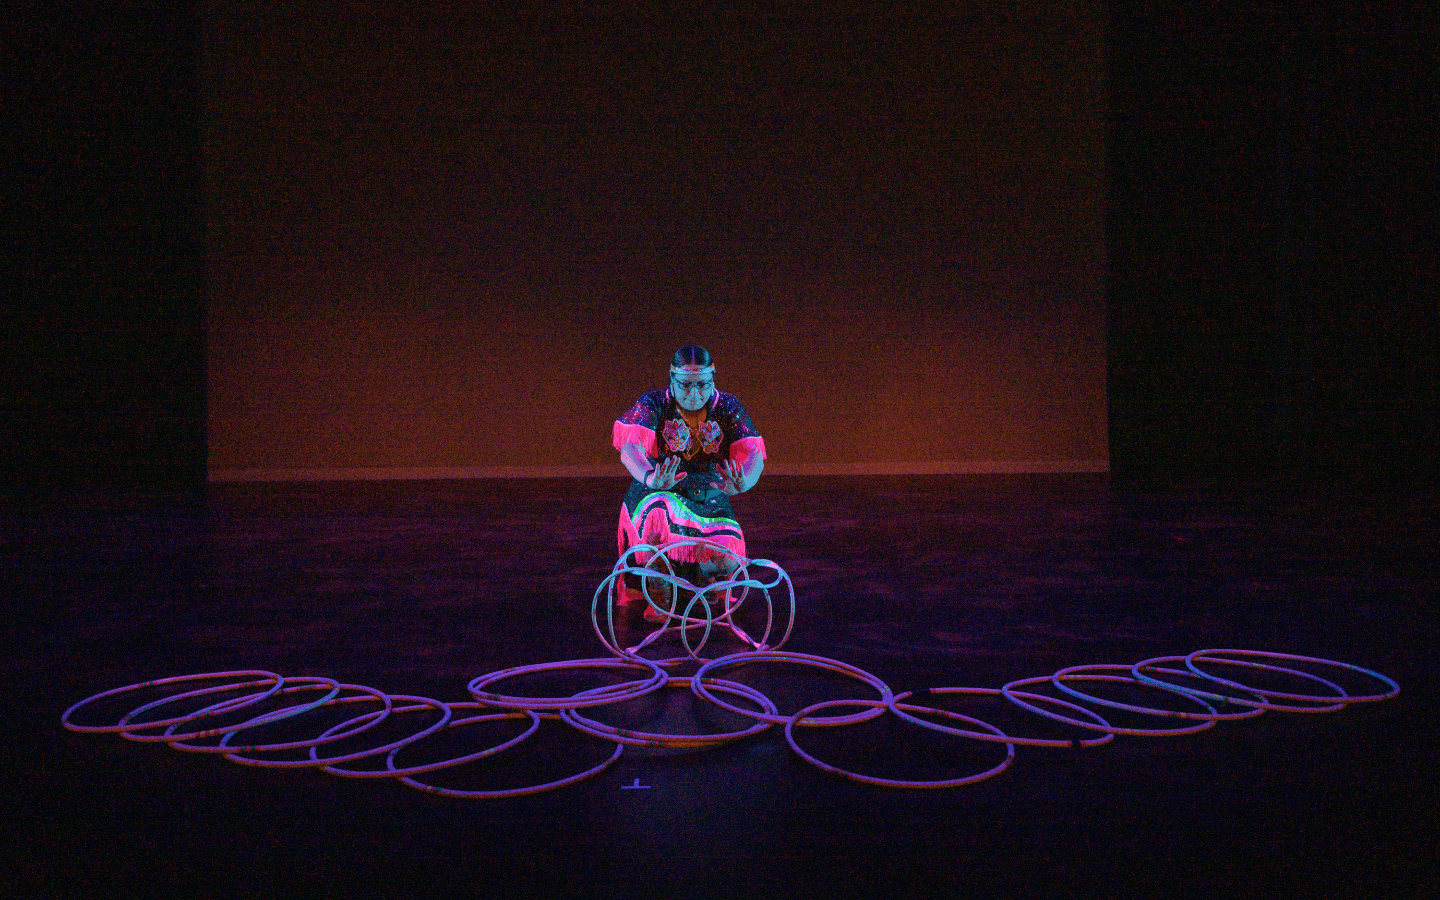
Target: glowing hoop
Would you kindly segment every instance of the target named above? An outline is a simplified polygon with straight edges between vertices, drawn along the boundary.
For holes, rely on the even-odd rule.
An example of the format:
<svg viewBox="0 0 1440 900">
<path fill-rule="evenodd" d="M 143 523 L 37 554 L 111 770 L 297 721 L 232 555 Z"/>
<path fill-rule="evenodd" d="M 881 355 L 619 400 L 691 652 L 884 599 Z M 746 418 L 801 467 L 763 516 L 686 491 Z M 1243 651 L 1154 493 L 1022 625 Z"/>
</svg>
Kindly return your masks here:
<svg viewBox="0 0 1440 900">
<path fill-rule="evenodd" d="M 1140 682 L 1164 689 L 1169 689 L 1193 694 L 1223 705 L 1238 705 L 1244 708 L 1239 712 L 1217 714 L 1228 720 L 1246 719 L 1263 714 L 1266 710 L 1278 708 L 1257 694 L 1251 693 L 1251 699 L 1186 686 L 1163 680 L 1150 673 L 1174 676 L 1183 676 L 1215 684 L 1215 680 L 1197 675 L 1187 669 L 1164 668 L 1160 664 L 1170 662 L 1183 662 L 1184 656 L 1172 655 L 1152 658 L 1140 661 L 1130 667 L 1131 676 Z M 1341 707 L 1334 706 L 1326 709 L 1333 710 Z M 1241 689 L 1240 693 L 1250 693 Z"/>
<path fill-rule="evenodd" d="M 1090 664 L 1069 667 L 1059 670 L 1051 676 L 1051 684 L 1059 690 L 1080 700 L 1115 709 L 1146 715 L 1207 721 L 1219 721 L 1249 717 L 1255 714 L 1251 709 L 1240 713 L 1221 713 L 1204 699 L 1194 694 L 1169 687 L 1145 682 L 1137 682 L 1130 673 L 1132 667 L 1124 665 L 1100 664 Z M 1205 708 L 1206 712 L 1190 712 L 1130 704 L 1085 693 L 1066 684 L 1066 680 L 1085 681 L 1108 681 L 1148 687 L 1181 697 L 1199 704 Z M 1126 676 L 1104 676 L 1090 673 L 1116 670 L 1127 672 Z"/>
<path fill-rule="evenodd" d="M 282 688 L 279 694 L 319 687 L 327 691 L 326 695 L 319 700 L 262 714 L 233 725 L 222 726 L 177 734 L 175 730 L 181 723 L 170 725 L 159 735 L 141 735 L 130 732 L 121 732 L 121 738 L 139 742 L 163 742 L 188 752 L 218 752 L 218 747 L 185 743 L 196 739 L 224 735 L 259 725 L 280 721 L 296 716 L 329 702 L 339 693 L 340 686 L 338 682 L 330 678 L 301 676 L 284 680 L 288 686 Z M 198 711 L 197 717 L 226 714 L 238 708 L 233 702 L 222 702 Z M 146 708 L 142 707 L 131 715 Z"/>
<path fill-rule="evenodd" d="M 390 751 L 386 758 L 386 774 L 397 776 L 406 776 L 434 771 L 485 758 L 503 752 L 530 737 L 539 727 L 539 716 L 533 710 L 492 712 L 461 719 L 453 719 L 445 725 L 445 729 L 486 721 L 528 717 L 531 723 L 523 732 L 497 745 L 472 753 L 431 763 L 401 768 L 396 768 L 394 762 L 395 757 L 403 747 L 398 747 Z M 476 702 L 449 703 L 450 709 L 484 709 L 484 705 Z M 404 746 L 413 746 L 414 741 Z"/>
<path fill-rule="evenodd" d="M 591 735 L 629 745 L 663 748 L 697 748 L 714 746 L 739 740 L 768 730 L 772 723 L 761 720 L 738 732 L 691 735 L 656 733 L 619 727 L 591 719 L 572 709 L 562 712 L 561 717 L 570 725 Z M 763 693 L 751 687 L 735 682 L 711 678 L 707 687 L 751 699 L 767 713 L 777 715 L 778 711 L 773 702 Z M 691 679 L 669 676 L 666 687 L 691 687 Z"/>
<path fill-rule="evenodd" d="M 194 712 L 182 722 L 169 725 L 161 734 L 147 734 L 137 733 L 155 727 L 150 723 L 137 723 L 130 721 L 133 717 L 162 705 L 175 701 L 218 691 L 223 688 L 207 688 L 177 695 L 148 703 L 133 710 L 120 720 L 120 724 L 129 724 L 132 728 L 119 732 L 122 738 L 136 742 L 169 743 L 173 741 L 215 736 L 245 727 L 249 720 L 230 726 L 221 726 L 176 734 L 175 729 L 183 724 L 192 724 L 203 718 L 222 715 L 251 706 L 252 695 L 216 703 Z M 284 684 L 304 679 L 286 678 Z M 329 682 L 338 688 L 338 682 Z M 278 693 L 284 693 L 283 685 Z"/>
<path fill-rule="evenodd" d="M 638 657 L 627 657 L 622 659 L 609 658 L 576 660 L 528 665 L 503 669 L 472 679 L 467 687 L 474 700 L 486 706 L 506 709 L 529 710 L 558 710 L 601 705 L 624 699 L 638 698 L 661 688 L 669 677 L 657 663 Z M 651 671 L 648 679 L 607 686 L 597 691 L 584 692 L 589 696 L 575 695 L 563 697 L 524 697 L 498 694 L 481 690 L 486 686 L 507 678 L 540 672 L 573 669 L 613 669 L 617 668 L 647 668 Z"/>
<path fill-rule="evenodd" d="M 306 749 L 355 736 L 379 725 L 388 718 L 393 708 L 391 697 L 384 692 L 358 684 L 342 684 L 341 689 L 361 692 L 361 696 L 343 697 L 332 700 L 330 706 L 376 700 L 382 704 L 382 708 L 377 714 L 357 716 L 339 724 L 343 726 L 358 722 L 355 727 L 349 730 L 331 728 L 324 736 L 298 741 L 231 746 L 230 742 L 239 732 L 233 732 L 222 737 L 219 745 L 226 753 L 224 758 L 238 764 L 267 768 L 313 768 L 323 763 L 314 759 L 292 760 L 269 760 L 250 757 L 244 754 Z"/>
<path fill-rule="evenodd" d="M 1100 725 L 1071 718 L 1041 708 L 1022 699 L 1013 688 L 1032 684 L 1051 683 L 1051 676 L 1038 676 L 1012 681 L 1001 688 L 1003 695 L 1013 703 L 1031 712 L 1051 719 L 1091 730 L 1145 737 L 1156 737 L 1189 734 L 1208 729 L 1216 724 L 1211 718 L 1192 725 L 1171 728 L 1158 728 L 1150 729 L 1123 727 L 1111 725 Z M 1085 680 L 1118 680 L 1133 683 L 1130 678 L 1121 676 L 1088 675 L 1075 677 Z M 1191 698 L 1203 703 L 1199 698 Z"/>
<path fill-rule="evenodd" d="M 774 662 L 799 664 L 818 668 L 855 678 L 872 686 L 879 692 L 882 706 L 847 716 L 817 718 L 806 724 L 818 726 L 836 726 L 866 721 L 880 715 L 893 698 L 893 692 L 887 684 L 877 677 L 853 665 L 824 657 L 785 651 L 768 650 L 736 653 L 705 662 L 692 677 L 692 689 L 698 696 L 734 713 L 774 724 L 787 724 L 792 717 L 742 709 L 720 700 L 710 694 L 705 683 L 708 675 L 715 669 L 748 662 Z"/>
<path fill-rule="evenodd" d="M 606 769 L 620 758 L 625 746 L 616 742 L 614 751 L 608 758 L 597 765 L 584 771 L 549 783 L 513 789 L 490 791 L 450 789 L 424 783 L 410 776 L 402 776 L 398 778 L 400 782 L 420 791 L 441 796 L 465 799 L 502 799 L 529 795 L 549 791 L 587 779 Z M 560 719 L 559 713 L 542 712 L 536 714 L 543 719 Z"/>
<path fill-rule="evenodd" d="M 288 678 L 260 669 L 186 675 L 138 683 L 95 694 L 69 707 L 60 718 L 66 730 L 118 734 L 127 740 L 168 744 L 182 751 L 217 754 L 240 764 L 272 768 L 318 768 L 337 776 L 361 779 L 396 778 L 416 790 L 456 798 L 499 799 L 549 791 L 589 778 L 614 764 L 626 746 L 696 749 L 738 741 L 783 723 L 786 743 L 807 763 L 852 781 L 893 788 L 945 788 L 974 783 L 1002 772 L 1013 763 L 1015 746 L 1090 747 L 1108 743 L 1116 735 L 1159 736 L 1195 733 L 1223 721 L 1249 718 L 1271 710 L 1311 713 L 1337 711 L 1349 704 L 1389 699 L 1399 693 L 1399 684 L 1381 672 L 1330 659 L 1258 650 L 1214 649 L 1144 660 L 1131 666 L 1104 664 L 1070 666 L 1050 675 L 1015 680 L 1000 688 L 944 687 L 895 694 L 883 680 L 855 666 L 836 659 L 763 647 L 775 624 L 772 591 L 784 582 L 790 594 L 789 622 L 781 641 L 787 639 L 795 619 L 795 596 L 788 575 L 771 561 L 738 558 L 732 578 L 699 588 L 673 573 L 652 576 L 667 580 L 673 601 L 664 626 L 640 644 L 641 648 L 676 627 L 688 656 L 659 662 L 619 649 L 614 632 L 614 591 L 619 578 L 632 570 L 626 553 L 592 600 L 592 625 L 616 658 L 573 660 L 512 667 L 474 678 L 467 686 L 474 702 L 450 704 L 424 697 L 397 695 L 321 677 Z M 974 775 L 928 781 L 881 778 L 827 764 L 797 744 L 795 727 L 858 725 L 888 711 L 906 723 L 955 737 L 1006 745 L 1005 760 Z M 616 744 L 611 756 L 586 770 L 545 784 L 502 790 L 458 790 L 423 783 L 412 776 L 479 761 L 511 749 L 536 733 L 542 719 L 558 720 L 586 735 Z M 662 688 L 688 686 L 697 698 L 755 723 L 731 732 L 692 734 L 659 733 L 607 724 L 579 711 L 642 698 Z M 842 698 L 822 701 L 785 716 L 764 692 L 739 682 L 713 677 L 719 669 L 748 663 L 795 663 L 861 681 L 878 691 L 879 699 Z M 1023 710 L 1072 727 L 1101 733 L 1086 739 L 1012 737 L 991 723 L 957 712 L 905 701 L 948 694 L 999 696 Z M 400 750 L 446 728 L 521 717 L 530 720 L 524 731 L 498 744 L 452 758 L 405 767 L 395 763 Z M 529 674 L 576 669 L 610 669 L 646 673 L 643 678 L 595 687 L 562 697 L 522 697 L 485 690 L 498 681 Z M 382 708 L 352 716 L 309 739 L 241 744 L 239 735 L 334 705 L 375 702 Z M 319 747 L 369 732 L 393 714 L 438 711 L 438 721 L 385 745 L 322 757 Z M 112 724 L 86 725 L 72 721 L 87 706 L 145 689 L 217 681 L 144 702 Z M 1090 694 L 1071 685 L 1083 681 L 1118 683 L 1163 691 L 1203 708 L 1203 712 L 1126 703 Z M 1074 699 L 1143 716 L 1185 720 L 1183 728 L 1114 727 L 1097 712 L 1067 700 L 1019 689 L 1044 682 Z M 1321 695 L 1262 689 L 1207 672 L 1221 665 L 1302 679 L 1332 692 Z M 767 604 L 765 633 L 756 643 L 732 619 L 752 588 L 763 592 Z M 1342 669 L 1378 683 L 1385 689 L 1353 695 L 1327 677 L 1276 662 Z M 698 655 L 718 623 L 757 649 L 706 660 Z M 236 716 L 271 697 L 323 690 L 319 700 Z M 135 721 L 185 700 L 209 704 L 179 716 Z M 305 750 L 309 759 L 266 760 L 244 754 Z M 384 755 L 384 769 L 355 770 L 339 764 Z M 693 661 L 701 663 L 692 676 L 668 675 L 663 667 Z M 608 643 L 600 627 L 597 609 L 601 593 L 607 593 Z M 657 546 L 637 545 L 634 552 L 710 542 L 686 539 Z M 770 582 L 752 576 L 749 566 L 768 566 L 778 574 Z M 456 720 L 455 709 L 500 709 Z M 845 706 L 860 709 L 854 714 L 823 716 L 818 713 Z M 234 724 L 200 727 L 221 716 L 243 719 Z M 716 694 L 741 698 L 759 709 L 740 708 Z M 712 612 L 709 593 L 723 592 L 718 615 Z M 692 595 L 682 612 L 674 612 L 683 588 Z M 1164 678 L 1192 680 L 1211 689 L 1170 682 Z M 688 631 L 703 627 L 699 642 L 692 644 Z M 1242 710 L 1218 712 L 1211 700 Z M 218 743 L 195 744 L 190 741 L 219 736 Z M 217 702 L 196 699 L 235 694 Z M 1184 669 L 1164 665 L 1184 661 Z"/>
<path fill-rule="evenodd" d="M 1231 649 L 1209 649 L 1192 652 L 1185 657 L 1186 666 L 1198 675 L 1229 686 L 1274 698 L 1322 703 L 1338 702 L 1344 704 L 1376 701 L 1391 698 L 1399 693 L 1399 686 L 1394 680 L 1378 672 L 1355 665 L 1328 659 L 1267 651 Z M 1278 670 L 1298 674 L 1333 688 L 1339 693 L 1339 697 L 1305 695 L 1263 690 L 1223 679 L 1197 669 L 1197 661 L 1243 666 L 1261 669 L 1276 668 L 1255 663 L 1224 659 L 1224 655 L 1272 659 L 1328 666 L 1360 673 L 1384 683 L 1389 690 L 1382 693 L 1354 696 L 1319 676 L 1297 670 L 1283 669 Z"/>
<path fill-rule="evenodd" d="M 1281 666 L 1216 658 L 1212 662 L 1292 675 L 1316 682 L 1334 691 L 1332 695 L 1290 695 L 1300 703 L 1282 703 L 1267 697 L 1267 693 L 1272 697 L 1275 692 L 1266 692 L 1198 670 L 1187 661 L 1187 673 L 1214 684 L 1250 694 L 1258 699 L 1252 701 L 1230 696 L 1230 702 L 1258 707 L 1262 709 L 1307 714 L 1334 712 L 1345 708 L 1348 695 L 1339 685 L 1315 674 Z M 1195 689 L 1195 693 L 1203 693 Z"/>
<path fill-rule="evenodd" d="M 708 642 L 715 624 L 721 624 L 746 645 L 756 650 L 777 649 L 785 643 L 793 629 L 795 617 L 794 589 L 787 573 L 770 560 L 750 560 L 715 542 L 700 538 L 680 538 L 656 545 L 638 544 L 630 546 L 620 556 L 609 575 L 598 585 L 592 597 L 591 622 L 597 637 L 617 657 L 632 658 L 673 629 L 678 629 L 687 657 L 658 661 L 659 665 L 670 665 L 686 659 L 703 662 L 700 652 Z M 642 597 L 647 606 L 663 617 L 663 624 L 634 647 L 622 648 L 615 628 L 616 588 L 627 573 L 642 578 Z M 727 557 L 736 564 L 731 576 L 704 586 L 698 586 L 677 575 L 667 555 L 672 549 L 700 546 Z M 751 589 L 762 591 L 766 602 L 766 627 L 758 639 L 751 636 L 735 622 L 734 614 L 744 605 Z M 772 647 L 769 643 L 775 624 L 774 600 L 769 591 L 785 584 L 789 597 L 789 613 L 784 634 Z M 646 579 L 664 581 L 670 590 L 669 610 L 660 608 L 643 588 Z M 773 580 L 765 581 L 749 574 L 753 565 L 775 571 Z M 692 645 L 687 631 L 692 628 L 704 628 L 699 642 Z M 718 593 L 718 615 L 711 610 L 710 593 Z M 632 563 L 631 558 L 643 553 L 650 557 L 644 565 Z M 601 626 L 599 612 L 602 595 L 605 600 L 605 626 Z M 677 610 L 682 594 L 691 598 L 683 612 Z M 656 557 L 663 560 L 666 571 L 662 574 L 654 566 Z M 705 618 L 697 616 L 695 606 L 699 600 Z"/>
<path fill-rule="evenodd" d="M 321 766 L 324 772 L 342 777 L 365 779 L 370 778 L 389 777 L 393 774 L 386 770 L 359 770 L 342 768 L 335 763 L 351 762 L 396 750 L 410 743 L 423 739 L 445 727 L 453 716 L 450 705 L 431 698 L 398 694 L 391 696 L 392 703 L 396 700 L 411 702 L 412 705 L 391 708 L 388 713 L 395 715 L 429 709 L 438 710 L 441 714 L 438 720 L 420 731 L 385 745 L 331 757 L 322 757 L 314 745 L 310 749 L 311 760 Z M 338 724 L 322 734 L 321 738 L 327 738 L 358 720 L 365 721 L 368 716 L 380 716 L 386 714 L 388 710 L 378 710 Z"/>
<path fill-rule="evenodd" d="M 793 751 L 807 762 L 827 772 L 861 783 L 893 788 L 918 789 L 934 789 L 955 787 L 974 783 L 994 776 L 1005 770 L 1013 763 L 1015 752 L 1015 743 L 1006 742 L 1006 756 L 997 766 L 980 773 L 953 779 L 918 781 L 891 779 L 867 775 L 838 767 L 820 760 L 800 747 L 794 737 L 793 731 L 796 724 L 802 724 L 807 717 L 815 712 L 835 706 L 850 705 L 869 706 L 879 712 L 886 711 L 890 702 L 886 700 L 829 700 L 813 704 L 794 713 L 786 722 L 784 732 L 786 740 Z M 986 722 L 959 714 L 953 716 L 989 730 L 992 734 L 1004 738 L 1003 732 Z"/>
<path fill-rule="evenodd" d="M 74 704 L 61 715 L 61 725 L 69 730 L 84 733 L 119 733 L 142 728 L 158 728 L 189 721 L 201 714 L 203 710 L 176 717 L 138 724 L 128 724 L 128 718 L 136 714 L 140 708 L 131 711 L 116 725 L 78 725 L 70 720 L 76 711 L 94 702 L 126 693 L 159 686 L 223 678 L 258 676 L 260 680 L 242 682 L 182 693 L 145 705 L 146 710 L 161 704 L 204 694 L 262 685 L 269 682 L 271 686 L 267 690 L 235 699 L 233 710 L 258 703 L 278 692 L 284 680 L 279 674 L 263 670 L 237 670 L 221 672 L 189 674 L 136 683 L 95 694 Z"/>
<path fill-rule="evenodd" d="M 923 719 L 910 713 L 927 713 L 949 718 L 968 718 L 949 711 L 901 702 L 917 695 L 967 694 L 993 696 L 1004 696 L 1000 688 L 942 687 L 909 691 L 895 695 L 890 707 L 891 712 L 907 722 L 951 735 L 980 740 L 1030 746 L 1057 748 L 1086 748 L 1100 746 L 1114 740 L 1114 733 L 1107 732 L 1098 737 L 1079 739 L 1024 738 L 988 732 L 978 732 L 949 726 Z M 1026 692 L 1016 692 L 1018 696 L 1063 707 L 1092 718 L 1099 724 L 1108 728 L 1110 724 L 1093 711 L 1065 700 Z"/>
</svg>

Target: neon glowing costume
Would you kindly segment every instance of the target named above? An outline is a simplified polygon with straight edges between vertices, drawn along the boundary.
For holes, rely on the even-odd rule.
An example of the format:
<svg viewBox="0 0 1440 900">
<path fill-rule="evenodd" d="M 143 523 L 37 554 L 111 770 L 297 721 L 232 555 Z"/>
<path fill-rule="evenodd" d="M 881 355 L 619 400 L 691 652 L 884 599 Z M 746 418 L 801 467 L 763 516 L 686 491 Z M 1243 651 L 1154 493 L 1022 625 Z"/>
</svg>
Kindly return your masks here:
<svg viewBox="0 0 1440 900">
<path fill-rule="evenodd" d="M 685 423 L 669 388 L 648 391 L 613 425 L 612 442 L 617 450 L 630 443 L 639 444 L 653 464 L 678 454 L 686 477 L 669 489 L 651 489 L 633 478 L 620 511 L 617 541 L 619 554 L 636 543 L 659 544 L 677 537 L 699 537 L 721 545 L 741 556 L 745 556 L 745 539 L 731 507 L 729 496 L 720 489 L 719 463 L 727 458 L 742 466 L 754 453 L 765 459 L 765 443 L 737 397 L 716 389 L 702 411 L 705 421 L 693 431 Z M 672 551 L 673 563 L 700 563 L 721 556 L 696 545 Z M 622 589 L 623 602 L 640 597 L 635 589 Z"/>
</svg>

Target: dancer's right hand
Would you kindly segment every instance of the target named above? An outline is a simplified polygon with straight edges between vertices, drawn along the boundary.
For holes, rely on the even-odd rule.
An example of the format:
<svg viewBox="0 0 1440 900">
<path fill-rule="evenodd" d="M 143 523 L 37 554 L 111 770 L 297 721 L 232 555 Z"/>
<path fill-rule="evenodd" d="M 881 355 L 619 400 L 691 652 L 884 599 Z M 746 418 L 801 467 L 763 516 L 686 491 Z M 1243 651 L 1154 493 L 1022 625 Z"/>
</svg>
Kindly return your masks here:
<svg viewBox="0 0 1440 900">
<path fill-rule="evenodd" d="M 681 480 L 687 477 L 687 473 L 679 472 L 681 460 L 679 456 L 669 456 L 647 475 L 645 482 L 647 487 L 657 490 L 667 490 L 673 487 Z"/>
</svg>

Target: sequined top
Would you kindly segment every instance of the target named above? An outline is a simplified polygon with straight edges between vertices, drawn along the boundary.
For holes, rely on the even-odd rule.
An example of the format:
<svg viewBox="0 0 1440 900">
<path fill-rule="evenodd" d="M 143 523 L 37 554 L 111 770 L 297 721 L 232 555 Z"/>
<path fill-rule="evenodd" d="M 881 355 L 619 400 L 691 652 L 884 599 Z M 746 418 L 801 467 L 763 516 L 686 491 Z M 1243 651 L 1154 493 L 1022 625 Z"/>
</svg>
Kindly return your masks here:
<svg viewBox="0 0 1440 900">
<path fill-rule="evenodd" d="M 681 470 L 695 475 L 713 474 L 721 461 L 732 457 L 731 448 L 738 444 L 736 456 L 747 456 L 757 451 L 764 455 L 763 440 L 740 401 L 732 394 L 716 390 L 703 410 L 706 418 L 698 428 L 692 429 L 687 425 L 670 390 L 657 389 L 646 392 L 616 423 L 614 436 L 617 449 L 628 441 L 640 443 L 649 458 L 656 461 L 671 456 L 680 456 Z"/>
</svg>

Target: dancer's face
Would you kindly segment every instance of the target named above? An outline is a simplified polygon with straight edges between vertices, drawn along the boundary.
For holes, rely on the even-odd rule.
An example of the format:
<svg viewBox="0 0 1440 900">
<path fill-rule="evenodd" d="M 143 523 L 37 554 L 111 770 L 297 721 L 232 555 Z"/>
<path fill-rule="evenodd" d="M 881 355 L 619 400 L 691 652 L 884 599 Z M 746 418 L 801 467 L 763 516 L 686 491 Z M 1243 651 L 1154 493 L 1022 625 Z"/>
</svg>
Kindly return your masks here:
<svg viewBox="0 0 1440 900">
<path fill-rule="evenodd" d="M 684 373 L 671 375 L 671 389 L 678 403 L 683 409 L 693 412 L 700 410 L 709 402 L 714 390 L 713 373 L 704 371 L 701 366 L 684 366 Z"/>
</svg>

